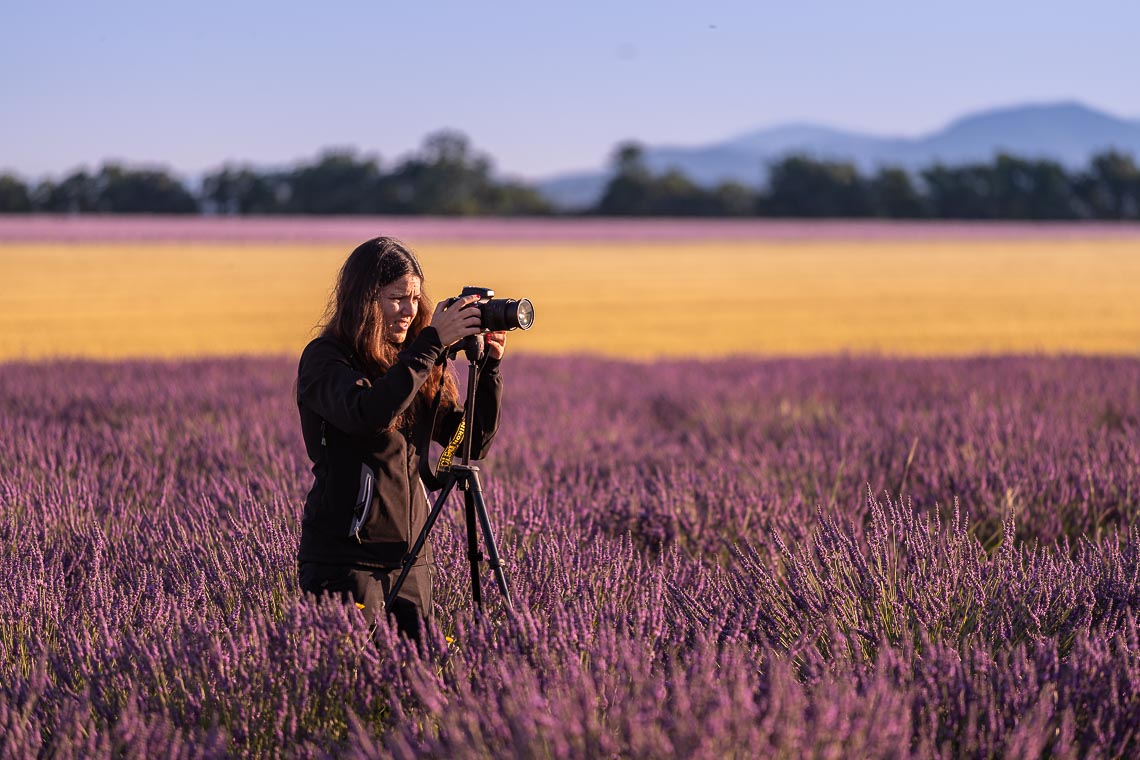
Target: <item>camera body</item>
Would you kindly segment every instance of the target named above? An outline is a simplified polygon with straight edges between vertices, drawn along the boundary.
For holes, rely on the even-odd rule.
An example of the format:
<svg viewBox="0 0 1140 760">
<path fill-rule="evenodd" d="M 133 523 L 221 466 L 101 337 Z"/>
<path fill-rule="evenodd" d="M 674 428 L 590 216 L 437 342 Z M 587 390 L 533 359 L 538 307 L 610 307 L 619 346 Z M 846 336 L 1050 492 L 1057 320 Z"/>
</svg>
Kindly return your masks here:
<svg viewBox="0 0 1140 760">
<path fill-rule="evenodd" d="M 474 294 L 480 298 L 474 304 L 480 311 L 482 332 L 495 332 L 519 329 L 526 330 L 533 326 L 534 310 L 529 299 L 496 299 L 494 289 L 472 286 L 465 286 L 459 296 L 448 299 L 448 306 L 460 299 Z"/>
</svg>

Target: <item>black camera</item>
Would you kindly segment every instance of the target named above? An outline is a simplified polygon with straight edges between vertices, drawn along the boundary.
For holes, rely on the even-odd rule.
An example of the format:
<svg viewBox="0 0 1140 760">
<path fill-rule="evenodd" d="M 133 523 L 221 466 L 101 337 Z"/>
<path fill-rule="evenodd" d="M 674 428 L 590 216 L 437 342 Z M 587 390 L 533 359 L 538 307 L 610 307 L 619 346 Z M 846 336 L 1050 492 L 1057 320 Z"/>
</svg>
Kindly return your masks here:
<svg viewBox="0 0 1140 760">
<path fill-rule="evenodd" d="M 532 326 L 534 315 L 533 304 L 527 299 L 495 299 L 493 289 L 471 286 L 465 286 L 460 296 L 448 300 L 448 306 L 458 300 L 475 294 L 480 298 L 475 304 L 480 309 L 481 319 L 481 329 L 485 332 L 494 332 L 518 329 L 527 330 Z"/>
</svg>

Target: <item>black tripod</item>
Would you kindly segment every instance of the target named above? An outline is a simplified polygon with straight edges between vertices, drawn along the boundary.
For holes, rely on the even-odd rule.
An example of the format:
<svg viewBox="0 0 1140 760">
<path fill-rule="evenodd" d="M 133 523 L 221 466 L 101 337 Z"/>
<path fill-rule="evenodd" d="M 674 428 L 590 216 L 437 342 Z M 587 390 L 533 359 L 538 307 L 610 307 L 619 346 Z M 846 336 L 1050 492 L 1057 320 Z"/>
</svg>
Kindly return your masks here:
<svg viewBox="0 0 1140 760">
<path fill-rule="evenodd" d="M 469 362 L 467 395 L 464 406 L 464 419 L 465 431 L 462 447 L 461 464 L 452 464 L 443 475 L 443 485 L 422 529 L 402 565 L 402 571 L 390 590 L 385 603 L 387 609 L 391 611 L 408 573 L 416 561 L 448 497 L 456 486 L 464 493 L 468 556 L 471 566 L 472 594 L 476 620 L 481 616 L 482 600 L 479 563 L 484 560 L 484 554 L 479 550 L 476 523 L 478 519 L 490 560 L 489 565 L 509 609 L 513 607 L 504 572 L 490 524 L 478 474 L 480 468 L 470 465 L 470 456 L 473 433 L 473 417 L 474 401 L 477 389 L 478 363 L 483 350 L 483 336 L 469 336 L 454 351 L 463 350 Z M 426 446 L 420 456 L 427 457 Z"/>
</svg>

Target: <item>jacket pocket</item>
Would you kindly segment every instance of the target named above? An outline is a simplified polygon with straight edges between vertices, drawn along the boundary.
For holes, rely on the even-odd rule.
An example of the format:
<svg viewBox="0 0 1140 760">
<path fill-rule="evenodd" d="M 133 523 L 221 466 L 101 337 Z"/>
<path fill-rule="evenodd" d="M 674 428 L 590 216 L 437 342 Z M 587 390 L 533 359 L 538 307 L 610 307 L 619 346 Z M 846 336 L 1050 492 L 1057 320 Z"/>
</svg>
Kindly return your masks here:
<svg viewBox="0 0 1140 760">
<path fill-rule="evenodd" d="M 349 536 L 356 538 L 358 543 L 362 542 L 361 531 L 367 522 L 371 511 L 375 493 L 375 475 L 365 462 L 361 464 L 359 487 L 353 510 L 353 516 L 349 529 Z"/>
<path fill-rule="evenodd" d="M 383 463 L 373 464 L 362 462 L 358 465 L 358 473 L 354 480 L 355 489 L 345 498 L 351 501 L 351 519 L 346 521 L 348 538 L 362 544 L 407 544 L 410 518 L 405 492 L 394 484 L 388 471 L 384 469 Z"/>
</svg>

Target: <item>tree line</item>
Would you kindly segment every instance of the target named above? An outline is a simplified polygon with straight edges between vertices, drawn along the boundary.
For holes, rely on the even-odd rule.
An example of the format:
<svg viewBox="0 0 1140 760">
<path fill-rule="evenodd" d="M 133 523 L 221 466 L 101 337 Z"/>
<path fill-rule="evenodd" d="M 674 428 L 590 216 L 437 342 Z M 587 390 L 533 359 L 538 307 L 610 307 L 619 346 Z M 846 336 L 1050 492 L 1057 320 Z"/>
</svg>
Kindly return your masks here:
<svg viewBox="0 0 1140 760">
<path fill-rule="evenodd" d="M 1110 150 L 1095 155 L 1086 168 L 1072 173 L 1056 162 L 998 154 L 992 162 L 950 166 L 936 164 L 913 174 L 897 167 L 884 167 L 867 177 L 851 162 L 819 160 L 795 154 L 771 164 L 766 185 L 755 189 L 736 182 L 724 182 L 712 188 L 702 187 L 675 169 L 654 174 L 647 166 L 642 148 L 631 143 L 621 146 L 614 156 L 614 174 L 594 212 L 602 215 L 849 218 L 1074 220 L 1081 219 L 1140 220 L 1140 170 L 1131 156 Z"/>
<path fill-rule="evenodd" d="M 773 217 L 945 219 L 1093 219 L 1140 220 L 1140 169 L 1131 156 L 1110 150 L 1096 154 L 1085 168 L 1071 172 L 1057 162 L 999 154 L 992 162 L 950 166 L 936 164 L 914 173 L 895 167 L 883 167 L 866 176 L 852 163 L 792 155 L 768 165 L 767 181 L 754 187 L 733 181 L 702 187 L 676 168 L 656 173 L 648 167 L 643 147 L 625 142 L 614 152 L 611 177 L 597 203 L 574 214 L 613 216 Z M 264 170 L 232 163 L 207 174 L 194 190 L 161 169 L 134 169 L 115 163 L 106 163 L 96 172 L 76 171 L 60 180 L 30 186 L 14 175 L 0 175 L 0 212 L 218 214 L 222 215 L 327 214 L 487 215 L 555 215 L 556 209 L 532 186 L 495 178 L 491 161 L 458 132 L 442 131 L 429 136 L 418 151 L 385 171 L 377 158 L 346 150 L 327 150 L 313 161 L 283 170 Z"/>
<path fill-rule="evenodd" d="M 349 148 L 324 151 L 313 161 L 283 170 L 262 170 L 249 165 L 228 164 L 205 175 L 195 191 L 162 170 L 129 168 L 110 162 L 96 172 L 76 171 L 57 182 L 48 180 L 31 188 L 13 175 L 0 175 L 0 212 L 216 214 L 220 215 L 371 214 L 487 215 L 540 215 L 554 213 L 551 205 L 534 189 L 519 183 L 494 179 L 490 158 L 472 148 L 465 136 L 453 131 L 440 131 L 427 137 L 420 149 L 385 172 L 375 156 L 361 155 Z"/>
</svg>

